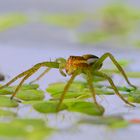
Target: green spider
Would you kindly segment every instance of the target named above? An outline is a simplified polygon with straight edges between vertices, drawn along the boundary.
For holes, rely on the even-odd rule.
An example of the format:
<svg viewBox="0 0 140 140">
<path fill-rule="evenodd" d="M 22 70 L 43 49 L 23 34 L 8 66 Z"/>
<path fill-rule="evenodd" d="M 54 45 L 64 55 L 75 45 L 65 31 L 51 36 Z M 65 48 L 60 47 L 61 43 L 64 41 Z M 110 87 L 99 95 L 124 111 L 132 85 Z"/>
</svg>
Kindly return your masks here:
<svg viewBox="0 0 140 140">
<path fill-rule="evenodd" d="M 57 105 L 57 110 L 58 112 L 60 108 L 64 99 L 65 95 L 76 76 L 81 74 L 85 74 L 87 78 L 87 82 L 93 98 L 94 102 L 94 103 L 98 105 L 98 103 L 96 99 L 96 93 L 94 88 L 93 81 L 94 76 L 98 76 L 107 79 L 112 87 L 116 94 L 117 95 L 127 104 L 134 107 L 136 105 L 134 105 L 126 100 L 119 92 L 112 79 L 106 74 L 100 71 L 99 71 L 102 66 L 104 60 L 109 57 L 121 73 L 125 79 L 128 84 L 133 87 L 136 88 L 135 86 L 131 84 L 122 68 L 112 55 L 113 54 L 108 53 L 104 53 L 100 58 L 96 56 L 91 54 L 87 54 L 82 56 L 71 56 L 66 60 L 63 58 L 59 58 L 55 60 L 57 61 L 51 62 L 45 62 L 39 63 L 35 65 L 31 68 L 18 75 L 6 84 L 1 87 L 0 88 L 0 89 L 8 86 L 14 82 L 19 78 L 24 77 L 16 88 L 14 93 L 12 94 L 11 99 L 13 99 L 13 98 L 19 90 L 22 85 L 26 79 L 27 79 L 36 72 L 39 68 L 43 67 L 47 67 L 47 68 L 38 78 L 31 82 L 31 83 L 36 81 L 38 80 L 48 72 L 49 72 L 51 68 L 55 68 L 59 69 L 61 75 L 66 76 L 66 75 L 70 75 L 71 76 L 69 80 L 66 84 L 64 88 L 63 92 L 59 100 L 58 107 Z M 64 69 L 65 71 L 65 72 L 63 71 Z"/>
</svg>

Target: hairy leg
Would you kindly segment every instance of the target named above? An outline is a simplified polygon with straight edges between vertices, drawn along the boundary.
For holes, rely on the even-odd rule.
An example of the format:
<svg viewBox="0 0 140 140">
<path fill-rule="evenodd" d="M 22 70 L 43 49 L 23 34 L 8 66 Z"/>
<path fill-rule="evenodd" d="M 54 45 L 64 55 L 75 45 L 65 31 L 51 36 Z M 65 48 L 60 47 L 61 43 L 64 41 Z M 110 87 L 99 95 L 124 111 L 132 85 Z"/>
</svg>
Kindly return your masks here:
<svg viewBox="0 0 140 140">
<path fill-rule="evenodd" d="M 15 77 L 7 83 L 4 85 L 0 87 L 0 89 L 1 89 L 10 85 L 18 79 L 26 75 L 30 72 L 30 68 L 29 70 L 25 71 L 22 73 L 21 73 Z"/>
<path fill-rule="evenodd" d="M 130 83 L 130 82 L 125 72 L 118 62 L 116 60 L 113 55 L 109 53 L 106 53 L 100 57 L 95 64 L 94 66 L 95 70 L 97 66 L 98 68 L 108 56 L 110 59 L 111 59 L 115 66 L 116 66 L 123 76 L 128 84 L 133 87 L 136 88 L 136 86 Z"/>
<path fill-rule="evenodd" d="M 30 84 L 31 84 L 38 81 L 39 80 L 47 73 L 51 70 L 51 68 L 47 68 L 44 72 L 39 75 L 36 79 L 30 82 Z"/>
<path fill-rule="evenodd" d="M 26 79 L 27 79 L 34 73 L 30 73 L 28 74 L 24 77 L 16 88 L 14 92 L 11 97 L 11 99 L 13 99 L 18 91 L 19 91 L 20 88 Z"/>
<path fill-rule="evenodd" d="M 96 95 L 95 90 L 93 84 L 93 76 L 89 70 L 86 72 L 87 76 L 87 80 L 89 87 L 90 90 L 94 101 L 96 105 L 97 104 L 98 105 L 96 98 Z"/>
<path fill-rule="evenodd" d="M 44 67 L 55 68 L 59 68 L 59 63 L 55 62 L 41 62 L 43 63 L 39 63 L 35 65 L 31 68 L 21 73 L 15 77 L 7 83 L 4 85 L 0 87 L 0 89 L 1 89 L 10 85 L 18 79 L 28 74 L 33 72 L 34 73 L 35 73 L 37 68 L 37 71 L 40 67 Z"/>
<path fill-rule="evenodd" d="M 116 94 L 117 95 L 127 104 L 129 104 L 129 105 L 134 107 L 136 106 L 126 100 L 119 92 L 113 81 L 109 76 L 102 72 L 95 72 L 95 76 L 96 75 L 100 77 L 102 77 L 108 80 L 109 82 Z"/>
<path fill-rule="evenodd" d="M 62 103 L 66 94 L 66 93 L 68 90 L 70 86 L 74 80 L 77 75 L 78 75 L 76 71 L 75 73 L 73 73 L 71 77 L 65 86 L 62 94 L 61 95 L 58 105 L 56 109 L 56 111 L 59 111 Z"/>
</svg>

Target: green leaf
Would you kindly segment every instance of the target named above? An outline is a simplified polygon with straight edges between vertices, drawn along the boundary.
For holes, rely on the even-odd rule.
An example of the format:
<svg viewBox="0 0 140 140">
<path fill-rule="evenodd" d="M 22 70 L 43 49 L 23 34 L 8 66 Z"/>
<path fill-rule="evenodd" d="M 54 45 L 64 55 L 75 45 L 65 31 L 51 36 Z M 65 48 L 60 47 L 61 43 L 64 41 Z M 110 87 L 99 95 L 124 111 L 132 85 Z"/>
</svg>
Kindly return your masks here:
<svg viewBox="0 0 140 140">
<path fill-rule="evenodd" d="M 17 86 L 10 86 L 0 89 L 0 95 L 5 95 L 12 94 L 15 90 Z M 38 89 L 39 87 L 39 85 L 37 84 L 26 84 L 22 85 L 22 86 L 19 91 L 25 90 Z M 0 86 L 2 86 L 1 84 Z"/>
<path fill-rule="evenodd" d="M 140 13 L 138 9 L 130 7 L 127 5 L 126 5 L 119 3 L 115 4 L 117 3 L 109 5 L 102 9 L 101 14 L 101 15 L 105 29 L 106 31 L 114 34 L 115 32 L 115 35 L 125 35 L 129 33 L 130 33 L 131 29 L 133 29 L 137 26 L 135 26 L 138 19 L 139 21 L 140 17 Z"/>
<path fill-rule="evenodd" d="M 12 100 L 8 97 L 4 96 L 0 96 L 0 107 L 17 107 L 18 105 L 17 101 L 16 100 Z"/>
<path fill-rule="evenodd" d="M 20 90 L 24 90 L 37 89 L 39 88 L 39 85 L 37 84 L 26 84 L 22 85 L 22 86 Z M 14 86 L 15 89 L 17 86 Z"/>
<path fill-rule="evenodd" d="M 81 82 L 74 82 L 70 87 L 70 88 L 67 93 L 65 97 L 66 98 L 75 98 L 81 95 L 82 93 L 83 95 L 83 91 L 85 87 L 85 83 Z M 56 82 L 58 83 L 54 83 L 50 84 L 46 90 L 46 91 L 50 93 L 53 98 L 59 98 L 61 95 L 64 89 L 64 87 L 66 83 L 60 82 Z"/>
<path fill-rule="evenodd" d="M 53 131 L 53 129 L 49 128 L 45 123 L 43 120 L 39 119 L 17 119 L 13 120 L 9 122 L 0 122 L 0 137 L 8 138 L 12 138 L 11 137 L 16 139 L 17 138 L 24 139 L 22 138 L 30 140 L 32 139 L 36 140 L 43 139 L 49 136 Z M 9 130 L 11 131 L 8 131 Z"/>
<path fill-rule="evenodd" d="M 28 90 L 21 90 L 17 93 L 16 97 L 26 101 L 35 100 L 43 100 L 45 96 L 44 97 L 44 92 L 41 90 L 35 90 L 32 89 Z"/>
<path fill-rule="evenodd" d="M 90 102 L 80 101 L 73 101 L 69 102 L 64 102 L 66 106 L 67 106 L 69 111 L 73 112 L 77 112 L 82 113 L 89 115 L 94 115 L 98 116 L 103 115 L 104 112 L 104 108 L 100 105 L 101 106 L 97 106 L 96 104 Z"/>
<path fill-rule="evenodd" d="M 42 21 L 50 24 L 62 27 L 71 28 L 75 28 L 79 26 L 80 26 L 81 23 L 85 20 L 86 16 L 85 14 L 81 13 L 77 14 L 76 13 L 72 14 L 51 14 L 42 16 Z"/>
<path fill-rule="evenodd" d="M 57 109 L 56 111 L 58 103 L 59 102 L 51 101 L 44 101 L 37 103 L 33 104 L 33 108 L 37 111 L 41 113 L 57 113 Z M 60 111 L 66 109 L 67 108 L 66 105 L 62 104 L 61 109 L 60 107 Z"/>
<path fill-rule="evenodd" d="M 83 124 L 98 125 L 105 125 L 112 128 L 123 128 L 128 126 L 129 124 L 129 122 L 125 120 L 120 116 L 101 116 L 103 117 L 93 118 L 82 119 L 77 123 L 79 124 Z"/>
<path fill-rule="evenodd" d="M 138 88 L 136 91 L 132 92 L 129 94 L 128 95 L 128 101 L 136 103 L 140 103 L 140 90 Z"/>
<path fill-rule="evenodd" d="M 17 114 L 13 112 L 8 110 L 4 110 L 0 109 L 0 118 L 1 116 L 6 117 L 15 117 L 16 115 Z"/>
<path fill-rule="evenodd" d="M 0 31 L 3 31 L 12 27 L 14 27 L 18 25 L 23 24 L 27 22 L 27 17 L 25 15 L 19 14 L 12 14 L 10 15 L 6 15 L 0 16 Z"/>
<path fill-rule="evenodd" d="M 83 82 L 73 82 L 66 94 L 65 97 L 65 99 L 75 98 L 80 99 L 90 98 L 91 96 L 91 92 L 89 91 L 87 83 Z M 64 89 L 64 87 L 66 83 L 60 82 L 56 82 L 58 83 L 54 83 L 50 84 L 46 90 L 53 98 L 54 99 L 59 99 Z M 108 89 L 103 87 L 104 86 L 101 86 L 98 84 L 95 85 L 96 93 L 98 94 L 113 95 L 114 93 L 114 92 Z"/>
<path fill-rule="evenodd" d="M 14 91 L 15 90 L 11 87 L 7 87 L 0 89 L 0 95 L 5 95 L 12 94 Z"/>
<path fill-rule="evenodd" d="M 85 43 L 87 44 L 88 42 L 89 44 L 92 43 L 96 43 L 104 41 L 109 38 L 109 34 L 103 31 L 96 31 L 94 32 L 88 32 L 79 34 L 79 39 L 80 43 L 86 44 Z"/>
</svg>

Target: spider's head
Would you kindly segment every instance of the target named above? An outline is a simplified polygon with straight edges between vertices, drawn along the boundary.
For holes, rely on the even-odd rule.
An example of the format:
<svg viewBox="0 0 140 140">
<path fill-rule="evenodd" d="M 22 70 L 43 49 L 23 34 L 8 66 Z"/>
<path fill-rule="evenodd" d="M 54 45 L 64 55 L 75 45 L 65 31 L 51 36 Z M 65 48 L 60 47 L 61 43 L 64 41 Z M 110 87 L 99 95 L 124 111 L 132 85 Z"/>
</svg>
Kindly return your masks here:
<svg viewBox="0 0 140 140">
<path fill-rule="evenodd" d="M 93 65 L 98 61 L 99 57 L 96 56 L 91 54 L 87 54 L 82 56 L 85 60 L 86 58 L 87 63 L 91 66 L 95 66 Z M 102 63 L 97 69 L 96 67 L 97 70 L 101 68 L 102 67 Z"/>
<path fill-rule="evenodd" d="M 59 63 L 59 71 L 61 74 L 61 75 L 66 77 L 66 75 L 63 71 L 63 69 L 65 69 L 66 64 L 66 60 L 63 58 L 58 58 L 57 57 L 56 62 Z"/>
</svg>

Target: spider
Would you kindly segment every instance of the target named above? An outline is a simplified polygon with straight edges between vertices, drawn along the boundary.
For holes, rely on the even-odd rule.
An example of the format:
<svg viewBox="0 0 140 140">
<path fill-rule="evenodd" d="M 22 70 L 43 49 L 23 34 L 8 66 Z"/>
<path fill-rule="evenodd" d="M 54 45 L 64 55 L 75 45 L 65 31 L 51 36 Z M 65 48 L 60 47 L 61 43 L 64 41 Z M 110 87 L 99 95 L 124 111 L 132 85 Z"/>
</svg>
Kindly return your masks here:
<svg viewBox="0 0 140 140">
<path fill-rule="evenodd" d="M 86 79 L 89 86 L 90 91 L 95 104 L 99 105 L 96 99 L 96 93 L 94 88 L 93 81 L 94 76 L 98 76 L 104 78 L 109 82 L 112 87 L 112 88 L 116 94 L 117 95 L 127 104 L 134 107 L 135 105 L 127 101 L 119 92 L 112 79 L 106 74 L 100 71 L 99 71 L 103 64 L 103 61 L 107 58 L 109 57 L 120 72 L 128 84 L 129 85 L 132 87 L 136 88 L 135 86 L 131 84 L 127 77 L 124 70 L 123 69 L 116 60 L 111 53 L 104 53 L 100 58 L 94 55 L 90 54 L 88 54 L 80 56 L 71 56 L 66 60 L 63 58 L 59 58 L 54 61 L 55 62 L 50 62 L 46 61 L 46 62 L 39 63 L 35 65 L 31 68 L 21 73 L 15 77 L 10 81 L 4 85 L 0 87 L 0 89 L 8 86 L 14 82 L 18 79 L 24 77 L 16 88 L 14 92 L 11 97 L 12 100 L 13 98 L 19 90 L 22 85 L 25 81 L 27 79 L 36 72 L 39 68 L 43 67 L 47 67 L 43 73 L 33 81 L 31 83 L 35 82 L 45 75 L 45 74 L 49 72 L 51 68 L 57 68 L 62 76 L 67 76 L 67 75 L 71 76 L 67 83 L 66 84 L 60 98 L 56 109 L 57 109 L 58 112 L 60 108 L 64 99 L 65 95 L 73 81 L 74 81 L 75 77 L 81 74 L 85 74 L 87 79 Z M 64 71 L 65 69 L 65 73 Z"/>
</svg>

